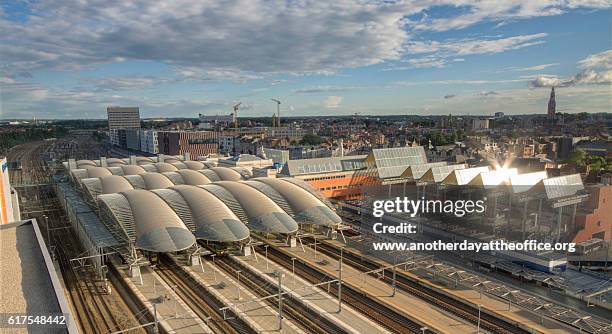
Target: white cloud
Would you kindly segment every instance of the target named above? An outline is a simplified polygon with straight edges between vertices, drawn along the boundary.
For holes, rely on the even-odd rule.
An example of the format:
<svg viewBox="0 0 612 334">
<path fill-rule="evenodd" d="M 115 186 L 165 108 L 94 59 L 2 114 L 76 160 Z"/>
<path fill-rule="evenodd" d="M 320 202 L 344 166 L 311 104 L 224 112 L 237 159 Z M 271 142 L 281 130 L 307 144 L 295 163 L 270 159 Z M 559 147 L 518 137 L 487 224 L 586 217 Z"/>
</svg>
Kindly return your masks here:
<svg viewBox="0 0 612 334">
<path fill-rule="evenodd" d="M 152 60 L 189 68 L 196 67 L 208 71 L 208 76 L 223 78 L 227 73 L 214 73 L 220 69 L 251 73 L 295 72 L 300 73 L 333 73 L 337 69 L 375 64 L 388 59 L 400 58 L 403 43 L 408 36 L 404 26 L 404 16 L 419 12 L 424 6 L 406 2 L 386 3 L 340 1 L 289 1 L 241 0 L 229 2 L 190 0 L 163 2 L 148 1 L 102 2 L 71 0 L 51 0 L 31 3 L 31 14 L 23 25 L 0 18 L 2 50 L 0 59 L 18 69 L 68 69 L 123 60 Z"/>
<path fill-rule="evenodd" d="M 520 82 L 524 82 L 524 79 L 508 79 L 506 80 L 444 80 L 422 81 L 398 81 L 393 83 L 394 85 L 401 86 L 408 86 L 406 87 L 421 85 L 479 85 L 500 84 Z"/>
<path fill-rule="evenodd" d="M 608 50 L 603 52 L 591 55 L 584 59 L 578 62 L 580 68 L 588 69 L 599 68 L 608 69 L 612 68 L 612 50 Z"/>
<path fill-rule="evenodd" d="M 580 0 L 561 1 L 555 0 L 508 0 L 486 1 L 455 0 L 457 1 L 450 1 L 446 4 L 455 6 L 460 14 L 448 17 L 440 18 L 431 18 L 425 15 L 420 22 L 415 23 L 415 28 L 422 30 L 444 31 L 454 29 L 461 29 L 482 22 L 501 22 L 497 25 L 502 25 L 509 21 L 534 17 L 549 16 L 562 14 L 569 9 L 578 8 L 606 8 L 610 7 L 610 2 L 605 0 L 584 1 Z"/>
<path fill-rule="evenodd" d="M 503 70 L 516 71 L 522 72 L 535 71 L 540 71 L 548 68 L 553 67 L 560 65 L 559 63 L 551 63 L 547 64 L 544 64 L 531 66 L 525 67 L 509 67 Z"/>
<path fill-rule="evenodd" d="M 97 91 L 114 91 L 136 89 L 147 87 L 152 85 L 156 83 L 165 82 L 169 81 L 166 79 L 159 79 L 152 77 L 125 76 L 127 77 L 111 77 L 95 79 L 91 79 L 87 78 L 80 81 L 85 84 L 90 84 L 94 86 Z"/>
<path fill-rule="evenodd" d="M 343 97 L 339 96 L 329 96 L 324 100 L 323 105 L 324 107 L 328 109 L 335 109 L 339 108 L 343 100 Z"/>
<path fill-rule="evenodd" d="M 540 75 L 533 76 L 529 84 L 533 87 L 569 86 L 578 85 L 601 84 L 608 84 L 612 83 L 612 50 L 608 50 L 603 52 L 591 55 L 582 60 L 578 61 L 579 68 L 582 68 L 582 71 L 570 77 L 562 78 L 556 76 Z"/>
<path fill-rule="evenodd" d="M 445 67 L 446 63 L 446 60 L 441 58 L 433 57 L 425 57 L 423 58 L 418 58 L 408 59 L 406 62 L 416 68 L 440 68 Z"/>
<path fill-rule="evenodd" d="M 323 86 L 319 85 L 321 86 L 314 86 L 297 89 L 293 91 L 294 93 L 301 94 L 308 94 L 325 93 L 342 92 L 351 90 L 356 89 L 356 87 L 334 86 Z"/>
<path fill-rule="evenodd" d="M 541 44 L 546 42 L 541 38 L 547 37 L 547 33 L 536 33 L 538 34 L 523 35 L 494 39 L 468 39 L 454 40 L 442 42 L 434 41 L 422 41 L 408 42 L 406 48 L 408 52 L 413 54 L 428 53 L 435 53 L 448 56 L 455 55 L 492 54 L 524 48 L 530 46 Z"/>
</svg>

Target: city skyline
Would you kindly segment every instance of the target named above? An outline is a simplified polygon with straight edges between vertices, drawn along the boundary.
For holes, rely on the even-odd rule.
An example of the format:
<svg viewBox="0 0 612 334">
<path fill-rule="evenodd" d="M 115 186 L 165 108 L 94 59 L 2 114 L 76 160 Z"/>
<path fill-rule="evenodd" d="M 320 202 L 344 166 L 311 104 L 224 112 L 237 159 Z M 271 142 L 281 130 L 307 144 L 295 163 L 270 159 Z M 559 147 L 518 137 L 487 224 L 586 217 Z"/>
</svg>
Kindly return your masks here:
<svg viewBox="0 0 612 334">
<path fill-rule="evenodd" d="M 508 114 L 546 114 L 551 87 L 556 86 L 556 111 L 569 112 L 611 112 L 612 52 L 610 45 L 610 4 L 605 1 L 450 3 L 401 1 L 378 3 L 267 2 L 249 1 L 211 4 L 181 1 L 161 5 L 147 2 L 98 6 L 70 1 L 31 3 L 10 0 L 1 6 L 0 25 L 4 31 L 0 53 L 0 118 L 103 118 L 108 105 L 139 106 L 143 117 L 197 117 L 198 113 L 213 115 L 231 113 L 233 104 L 241 100 L 241 117 L 272 116 L 277 106 L 269 98 L 280 98 L 282 117 L 317 115 L 435 115 L 450 114 L 491 115 L 498 111 Z"/>
</svg>

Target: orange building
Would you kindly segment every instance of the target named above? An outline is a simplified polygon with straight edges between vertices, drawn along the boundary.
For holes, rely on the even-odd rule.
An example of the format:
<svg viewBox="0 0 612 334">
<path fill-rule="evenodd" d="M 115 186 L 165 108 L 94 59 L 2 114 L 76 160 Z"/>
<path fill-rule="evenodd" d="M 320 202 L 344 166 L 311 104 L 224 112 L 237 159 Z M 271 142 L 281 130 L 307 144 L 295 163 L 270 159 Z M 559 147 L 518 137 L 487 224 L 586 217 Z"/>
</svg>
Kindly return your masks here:
<svg viewBox="0 0 612 334">
<path fill-rule="evenodd" d="M 11 187 L 9 179 L 8 163 L 5 157 L 0 157 L 0 225 L 9 223 L 20 220 L 20 214 L 18 196 L 16 191 Z"/>
<path fill-rule="evenodd" d="M 365 168 L 365 155 L 358 156 L 332 157 L 311 159 L 289 160 L 283 167 L 277 176 L 280 177 L 294 177 L 308 182 L 314 187 L 319 190 L 327 197 L 341 200 L 360 199 L 362 196 L 362 186 L 369 178 L 356 172 Z"/>
<path fill-rule="evenodd" d="M 573 242 L 580 243 L 595 238 L 606 240 L 610 240 L 612 235 L 612 185 L 599 185 L 587 186 L 590 193 L 589 200 L 584 202 L 577 213 L 575 222 L 577 230 L 575 237 L 573 238 Z"/>
</svg>

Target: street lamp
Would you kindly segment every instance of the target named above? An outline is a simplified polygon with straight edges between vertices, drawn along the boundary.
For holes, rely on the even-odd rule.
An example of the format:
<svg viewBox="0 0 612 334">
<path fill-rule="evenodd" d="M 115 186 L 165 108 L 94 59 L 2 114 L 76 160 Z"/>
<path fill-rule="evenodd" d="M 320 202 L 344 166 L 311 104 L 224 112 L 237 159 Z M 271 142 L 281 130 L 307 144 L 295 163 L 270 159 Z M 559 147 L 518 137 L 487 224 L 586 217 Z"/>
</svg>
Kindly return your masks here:
<svg viewBox="0 0 612 334">
<path fill-rule="evenodd" d="M 215 259 L 216 254 L 211 254 L 213 265 L 213 271 L 214 281 L 217 282 L 216 270 Z"/>
<path fill-rule="evenodd" d="M 294 288 L 295 286 L 295 262 L 296 258 L 294 257 L 291 258 L 292 264 L 292 268 L 293 282 Z"/>
<path fill-rule="evenodd" d="M 269 245 L 264 245 L 265 251 L 266 268 L 266 270 L 269 270 L 268 253 L 268 249 Z"/>
<path fill-rule="evenodd" d="M 238 300 L 241 300 L 241 295 L 240 280 L 240 276 L 241 270 L 238 270 L 236 271 L 237 275 L 237 282 L 238 296 Z"/>
<path fill-rule="evenodd" d="M 478 316 L 477 329 L 477 333 L 480 333 L 480 329 L 481 313 L 481 306 L 483 305 L 479 304 L 478 305 Z"/>
</svg>

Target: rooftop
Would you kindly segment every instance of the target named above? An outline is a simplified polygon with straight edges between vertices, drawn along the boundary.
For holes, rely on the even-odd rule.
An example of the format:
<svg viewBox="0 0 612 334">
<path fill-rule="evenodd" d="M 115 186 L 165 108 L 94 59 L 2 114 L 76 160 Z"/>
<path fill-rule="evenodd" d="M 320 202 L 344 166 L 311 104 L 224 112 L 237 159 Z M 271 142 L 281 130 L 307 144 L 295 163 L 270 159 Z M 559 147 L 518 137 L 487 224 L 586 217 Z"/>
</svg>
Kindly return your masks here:
<svg viewBox="0 0 612 334">
<path fill-rule="evenodd" d="M 38 228 L 33 221 L 24 221 L 0 226 L 0 279 L 0 313 L 21 313 L 34 315 L 68 313 L 70 312 L 60 283 Z M 54 330 L 38 328 L 28 328 L 29 333 L 66 333 L 66 329 L 58 328 Z"/>
</svg>

